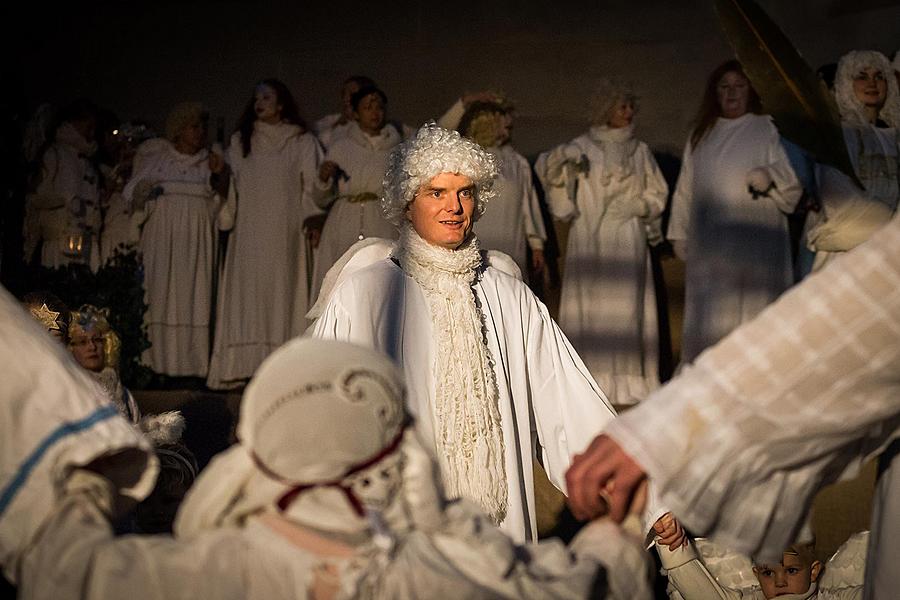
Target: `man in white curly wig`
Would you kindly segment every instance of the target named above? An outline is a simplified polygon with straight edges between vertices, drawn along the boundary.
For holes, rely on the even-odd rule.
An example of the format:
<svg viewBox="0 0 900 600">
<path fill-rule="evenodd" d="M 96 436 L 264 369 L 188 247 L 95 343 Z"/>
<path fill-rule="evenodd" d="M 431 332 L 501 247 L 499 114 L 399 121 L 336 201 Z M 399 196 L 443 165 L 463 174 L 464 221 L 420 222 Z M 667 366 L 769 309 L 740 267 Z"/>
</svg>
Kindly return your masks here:
<svg viewBox="0 0 900 600">
<path fill-rule="evenodd" d="M 319 299 L 309 316 L 318 319 L 311 329 L 313 336 L 346 340 L 381 349 L 402 365 L 410 390 L 409 405 L 423 435 L 436 452 L 447 496 L 471 499 L 518 542 L 536 538 L 533 458 L 537 453 L 553 484 L 565 491 L 563 475 L 573 456 L 584 449 L 592 435 L 615 417 L 615 411 L 544 306 L 523 283 L 515 263 L 505 254 L 482 251 L 473 227 L 495 194 L 492 186 L 498 170 L 495 158 L 475 143 L 432 123 L 423 126 L 415 137 L 394 149 L 384 181 L 383 207 L 386 217 L 401 229 L 398 242 L 364 240 L 352 248 L 329 273 Z"/>
</svg>

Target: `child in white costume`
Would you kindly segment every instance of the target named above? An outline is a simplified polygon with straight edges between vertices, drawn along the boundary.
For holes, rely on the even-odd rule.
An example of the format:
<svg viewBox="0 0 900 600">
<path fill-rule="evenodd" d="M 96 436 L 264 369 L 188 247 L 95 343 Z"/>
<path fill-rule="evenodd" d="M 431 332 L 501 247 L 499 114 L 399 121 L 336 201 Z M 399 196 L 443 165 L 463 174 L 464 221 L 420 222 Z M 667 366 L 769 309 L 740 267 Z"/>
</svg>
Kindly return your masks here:
<svg viewBox="0 0 900 600">
<path fill-rule="evenodd" d="M 445 505 L 433 477 L 433 463 L 406 422 L 401 374 L 383 355 L 336 341 L 295 340 L 270 356 L 248 388 L 239 425 L 240 443 L 215 460 L 190 492 L 176 522 L 177 537 L 113 536 L 108 520 L 123 498 L 146 496 L 155 476 L 156 464 L 142 438 L 102 400 L 86 375 L 29 319 L 6 292 L 0 289 L 0 321 L 9 335 L 0 340 L 0 356 L 11 366 L 3 393 L 2 437 L 10 450 L 0 457 L 0 562 L 22 598 L 174 598 L 186 590 L 201 598 L 586 598 L 602 565 L 607 567 L 608 598 L 652 598 L 642 550 L 608 522 L 591 523 L 567 549 L 556 542 L 517 548 L 470 505 Z M 31 372 L 42 371 L 37 390 Z"/>
</svg>

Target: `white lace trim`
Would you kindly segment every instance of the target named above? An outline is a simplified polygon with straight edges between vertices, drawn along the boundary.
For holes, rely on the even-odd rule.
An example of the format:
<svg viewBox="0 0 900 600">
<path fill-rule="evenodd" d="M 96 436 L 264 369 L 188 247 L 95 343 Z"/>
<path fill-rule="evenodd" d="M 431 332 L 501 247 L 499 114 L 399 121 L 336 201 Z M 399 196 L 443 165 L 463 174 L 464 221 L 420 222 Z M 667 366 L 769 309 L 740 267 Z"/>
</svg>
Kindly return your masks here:
<svg viewBox="0 0 900 600">
<path fill-rule="evenodd" d="M 478 276 L 482 258 L 478 242 L 474 235 L 454 251 L 429 244 L 421 238 L 410 225 L 404 224 L 393 256 L 404 270 L 420 285 L 428 303 L 433 323 L 436 350 L 434 369 L 437 453 L 445 486 L 450 497 L 460 496 L 476 502 L 499 524 L 506 516 L 508 499 L 502 431 L 494 363 L 486 343 L 483 314 L 476 302 L 472 286 Z"/>
</svg>

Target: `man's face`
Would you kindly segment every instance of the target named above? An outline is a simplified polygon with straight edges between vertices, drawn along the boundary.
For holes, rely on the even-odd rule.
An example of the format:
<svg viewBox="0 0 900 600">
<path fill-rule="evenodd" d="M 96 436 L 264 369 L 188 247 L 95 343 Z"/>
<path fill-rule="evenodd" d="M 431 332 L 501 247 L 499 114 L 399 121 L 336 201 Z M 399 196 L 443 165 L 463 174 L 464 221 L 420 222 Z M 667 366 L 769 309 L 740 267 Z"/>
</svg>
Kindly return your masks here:
<svg viewBox="0 0 900 600">
<path fill-rule="evenodd" d="M 471 179 L 463 175 L 445 172 L 435 176 L 428 184 L 421 186 L 407 209 L 407 217 L 418 234 L 427 242 L 453 251 L 466 240 L 473 225 L 473 217 L 476 201 L 476 189 Z"/>
<path fill-rule="evenodd" d="M 354 116 L 362 130 L 371 134 L 376 134 L 382 129 L 385 119 L 385 108 L 384 103 L 380 95 L 376 93 L 372 93 L 361 99 Z"/>
<path fill-rule="evenodd" d="M 753 569 L 760 583 L 762 592 L 766 599 L 769 599 L 788 594 L 798 594 L 805 593 L 809 588 L 812 582 L 817 579 L 822 564 L 815 560 L 812 564 L 805 563 L 797 554 L 785 552 L 781 564 L 772 565 L 766 564 L 756 565 Z"/>
</svg>

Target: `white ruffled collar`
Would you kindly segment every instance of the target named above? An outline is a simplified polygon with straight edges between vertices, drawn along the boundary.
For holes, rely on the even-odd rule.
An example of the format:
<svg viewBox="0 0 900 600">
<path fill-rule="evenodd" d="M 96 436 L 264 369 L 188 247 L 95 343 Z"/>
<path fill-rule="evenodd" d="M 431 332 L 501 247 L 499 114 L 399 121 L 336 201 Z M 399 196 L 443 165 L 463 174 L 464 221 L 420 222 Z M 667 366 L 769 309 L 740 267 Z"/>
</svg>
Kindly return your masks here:
<svg viewBox="0 0 900 600">
<path fill-rule="evenodd" d="M 359 126 L 357 122 L 354 121 L 347 124 L 347 135 L 358 144 L 368 149 L 383 150 L 392 148 L 403 140 L 395 127 L 388 123 L 384 125 L 378 135 L 374 136 L 363 131 Z"/>
<path fill-rule="evenodd" d="M 633 138 L 634 129 L 634 125 L 632 124 L 626 127 L 616 128 L 612 128 L 606 125 L 592 126 L 589 131 L 589 135 L 594 141 L 603 142 L 623 143 L 628 141 Z"/>
<path fill-rule="evenodd" d="M 254 132 L 259 140 L 266 146 L 276 149 L 281 149 L 292 138 L 301 134 L 301 130 L 299 126 L 281 121 L 275 124 L 268 123 L 258 120 L 254 122 Z"/>
</svg>

